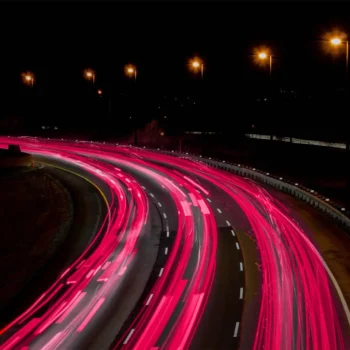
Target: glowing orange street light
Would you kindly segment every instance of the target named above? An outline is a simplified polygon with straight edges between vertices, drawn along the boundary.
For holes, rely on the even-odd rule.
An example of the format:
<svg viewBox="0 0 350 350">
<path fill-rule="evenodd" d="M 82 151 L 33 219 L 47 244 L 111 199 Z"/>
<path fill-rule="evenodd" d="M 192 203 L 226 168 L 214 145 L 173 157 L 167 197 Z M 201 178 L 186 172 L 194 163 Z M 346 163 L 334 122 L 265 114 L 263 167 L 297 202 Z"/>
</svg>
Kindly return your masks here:
<svg viewBox="0 0 350 350">
<path fill-rule="evenodd" d="M 258 55 L 259 60 L 262 60 L 263 61 L 267 59 L 268 57 L 269 59 L 269 68 L 270 78 L 272 74 L 272 55 L 267 53 L 263 51 L 261 52 L 259 52 Z"/>
<path fill-rule="evenodd" d="M 135 80 L 136 81 L 137 76 L 137 72 L 136 67 L 130 64 L 126 66 L 125 67 L 125 74 L 130 77 L 133 77 Z"/>
<path fill-rule="evenodd" d="M 34 74 L 30 72 L 25 72 L 27 73 L 22 73 L 22 78 L 24 83 L 31 86 L 32 88 L 34 84 Z"/>
<path fill-rule="evenodd" d="M 349 55 L 349 42 L 348 40 L 344 40 L 344 41 L 339 37 L 334 37 L 330 39 L 330 43 L 334 46 L 339 46 L 343 43 L 345 43 L 345 47 L 346 61 L 346 76 L 348 73 Z"/>
<path fill-rule="evenodd" d="M 95 74 L 94 70 L 90 69 L 87 69 L 84 71 L 84 75 L 87 80 L 92 80 L 93 86 L 95 83 Z"/>
<path fill-rule="evenodd" d="M 201 77 L 201 79 L 203 79 L 204 73 L 204 66 L 203 61 L 198 58 L 195 58 L 190 61 L 190 65 L 193 70 L 196 71 L 199 69 L 200 69 Z"/>
<path fill-rule="evenodd" d="M 342 42 L 342 40 L 340 38 L 336 37 L 334 38 L 333 38 L 330 40 L 331 44 L 335 46 L 339 46 Z"/>
</svg>

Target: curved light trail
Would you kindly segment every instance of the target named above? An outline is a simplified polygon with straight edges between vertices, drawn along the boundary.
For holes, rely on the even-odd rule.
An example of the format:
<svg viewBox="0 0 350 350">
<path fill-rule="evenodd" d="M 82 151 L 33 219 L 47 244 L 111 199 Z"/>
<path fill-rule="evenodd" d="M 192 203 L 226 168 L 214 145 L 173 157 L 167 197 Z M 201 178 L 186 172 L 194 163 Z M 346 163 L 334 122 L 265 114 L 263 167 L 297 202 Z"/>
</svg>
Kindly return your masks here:
<svg viewBox="0 0 350 350">
<path fill-rule="evenodd" d="M 294 349 L 346 349 L 345 327 L 341 322 L 336 295 L 323 260 L 306 234 L 289 216 L 285 208 L 254 182 L 209 167 L 202 163 L 189 158 L 176 158 L 138 148 L 119 147 L 109 144 L 47 140 L 28 138 L 0 138 L 0 147 L 6 147 L 11 142 L 19 144 L 23 150 L 34 154 L 57 159 L 78 168 L 103 182 L 108 191 L 104 193 L 108 210 L 103 224 L 94 239 L 81 255 L 33 305 L 0 331 L 0 349 L 45 349 L 70 348 L 80 336 L 84 334 L 105 311 L 109 302 L 121 287 L 125 276 L 134 262 L 141 239 L 149 227 L 149 194 L 129 172 L 139 173 L 153 181 L 170 195 L 176 209 L 171 215 L 176 215 L 177 228 L 171 246 L 166 248 L 166 260 L 142 305 L 113 343 L 112 348 L 139 349 L 184 349 L 190 346 L 210 297 L 216 270 L 216 258 L 219 235 L 215 209 L 208 197 L 210 196 L 209 184 L 220 190 L 236 203 L 247 219 L 257 245 L 262 279 L 260 304 L 253 345 L 253 349 L 289 350 Z M 242 330 L 239 326 L 240 315 L 232 315 L 232 336 L 237 337 Z M 239 241 L 235 241 L 236 246 L 240 251 Z M 165 236 L 169 238 L 169 227 Z M 238 236 L 232 231 L 235 240 Z M 164 221 L 167 214 L 163 211 Z M 239 268 L 243 271 L 242 261 Z M 232 224 L 226 220 L 228 227 Z"/>
</svg>

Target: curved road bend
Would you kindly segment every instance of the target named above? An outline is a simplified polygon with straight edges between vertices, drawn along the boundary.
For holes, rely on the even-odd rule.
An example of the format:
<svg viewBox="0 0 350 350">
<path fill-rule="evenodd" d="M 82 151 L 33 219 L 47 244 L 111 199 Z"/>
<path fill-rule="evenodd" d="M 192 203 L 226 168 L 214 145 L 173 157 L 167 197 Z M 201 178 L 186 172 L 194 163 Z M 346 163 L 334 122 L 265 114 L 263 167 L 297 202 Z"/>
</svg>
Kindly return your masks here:
<svg viewBox="0 0 350 350">
<path fill-rule="evenodd" d="M 254 182 L 211 168 L 196 160 L 171 157 L 141 149 L 109 145 L 26 139 L 14 139 L 29 151 L 62 158 L 92 173 L 107 185 L 111 193 L 105 233 L 101 241 L 84 263 L 80 262 L 63 276 L 60 288 L 70 290 L 41 317 L 36 315 L 13 336 L 12 341 L 47 349 L 75 347 L 79 344 L 99 346 L 102 340 L 92 344 L 89 336 L 93 330 L 104 330 L 108 338 L 118 334 L 111 348 L 129 348 L 142 349 L 155 347 L 170 348 L 236 348 L 240 343 L 242 348 L 295 349 L 345 349 L 349 346 L 336 307 L 339 297 L 334 291 L 329 274 L 319 253 L 303 231 L 288 215 L 288 211 L 265 190 Z M 123 327 L 113 327 L 110 305 L 118 305 L 130 290 L 129 283 L 134 279 L 133 268 L 142 260 L 151 260 L 147 254 L 138 254 L 144 244 L 142 238 L 162 227 L 159 247 L 154 255 L 155 266 L 149 266 L 149 273 L 143 280 L 145 291 L 137 291 L 141 297 L 138 304 L 129 304 L 131 312 Z M 157 208 L 158 221 L 150 219 L 152 208 Z M 343 305 L 345 320 L 348 315 L 347 305 Z M 7 138 L 0 140 L 5 144 L 9 142 Z"/>
</svg>

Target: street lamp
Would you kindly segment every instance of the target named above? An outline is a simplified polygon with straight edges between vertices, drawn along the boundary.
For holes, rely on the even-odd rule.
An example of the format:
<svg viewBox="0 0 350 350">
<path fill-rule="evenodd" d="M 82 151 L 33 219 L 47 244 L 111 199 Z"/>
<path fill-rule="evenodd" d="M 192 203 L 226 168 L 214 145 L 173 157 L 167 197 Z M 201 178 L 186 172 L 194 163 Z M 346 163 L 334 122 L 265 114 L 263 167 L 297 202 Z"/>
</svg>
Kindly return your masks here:
<svg viewBox="0 0 350 350">
<path fill-rule="evenodd" d="M 30 72 L 25 72 L 27 73 L 22 73 L 22 78 L 24 83 L 31 86 L 33 89 L 34 81 L 34 74 Z"/>
<path fill-rule="evenodd" d="M 259 60 L 264 61 L 267 59 L 269 59 L 269 72 L 271 78 L 272 75 L 272 55 L 267 53 L 268 52 L 263 51 L 258 53 L 258 58 Z"/>
<path fill-rule="evenodd" d="M 95 81 L 95 71 L 91 69 L 87 69 L 84 71 L 84 75 L 87 80 L 92 80 L 93 85 L 94 87 Z"/>
<path fill-rule="evenodd" d="M 190 61 L 190 66 L 192 69 L 192 70 L 196 72 L 200 69 L 201 77 L 201 79 L 203 79 L 204 73 L 204 65 L 202 60 L 198 58 L 195 58 Z"/>
<path fill-rule="evenodd" d="M 130 64 L 126 66 L 125 67 L 125 74 L 130 77 L 133 77 L 136 83 L 137 73 L 136 67 Z"/>
<path fill-rule="evenodd" d="M 334 37 L 330 39 L 331 46 L 332 45 L 336 47 L 339 46 L 343 43 L 345 44 L 346 64 L 346 74 L 348 74 L 348 70 L 349 56 L 349 41 L 347 40 L 343 40 L 339 37 Z"/>
<path fill-rule="evenodd" d="M 97 92 L 98 95 L 102 96 L 102 92 L 103 93 L 101 89 L 98 89 Z"/>
</svg>

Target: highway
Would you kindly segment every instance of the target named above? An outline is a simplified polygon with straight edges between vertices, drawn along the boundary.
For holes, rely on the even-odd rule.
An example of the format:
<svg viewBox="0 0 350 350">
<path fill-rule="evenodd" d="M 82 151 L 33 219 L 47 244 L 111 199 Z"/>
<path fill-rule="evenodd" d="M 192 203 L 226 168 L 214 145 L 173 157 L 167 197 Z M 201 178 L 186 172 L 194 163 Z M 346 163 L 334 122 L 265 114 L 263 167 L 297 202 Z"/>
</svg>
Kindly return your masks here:
<svg viewBox="0 0 350 350">
<path fill-rule="evenodd" d="M 349 349 L 349 309 L 334 286 L 331 274 L 310 238 L 289 215 L 288 205 L 278 201 L 263 187 L 252 181 L 211 168 L 189 157 L 174 157 L 139 148 L 100 143 L 1 137 L 0 146 L 4 148 L 10 143 L 20 144 L 22 150 L 35 155 L 36 161 L 47 167 L 54 166 L 84 177 L 98 188 L 107 206 L 106 215 L 95 236 L 82 253 L 32 305 L 0 331 L 0 349 L 68 349 L 72 348 L 153 349 L 157 348 L 176 349 L 180 348 L 207 349 Z"/>
</svg>

